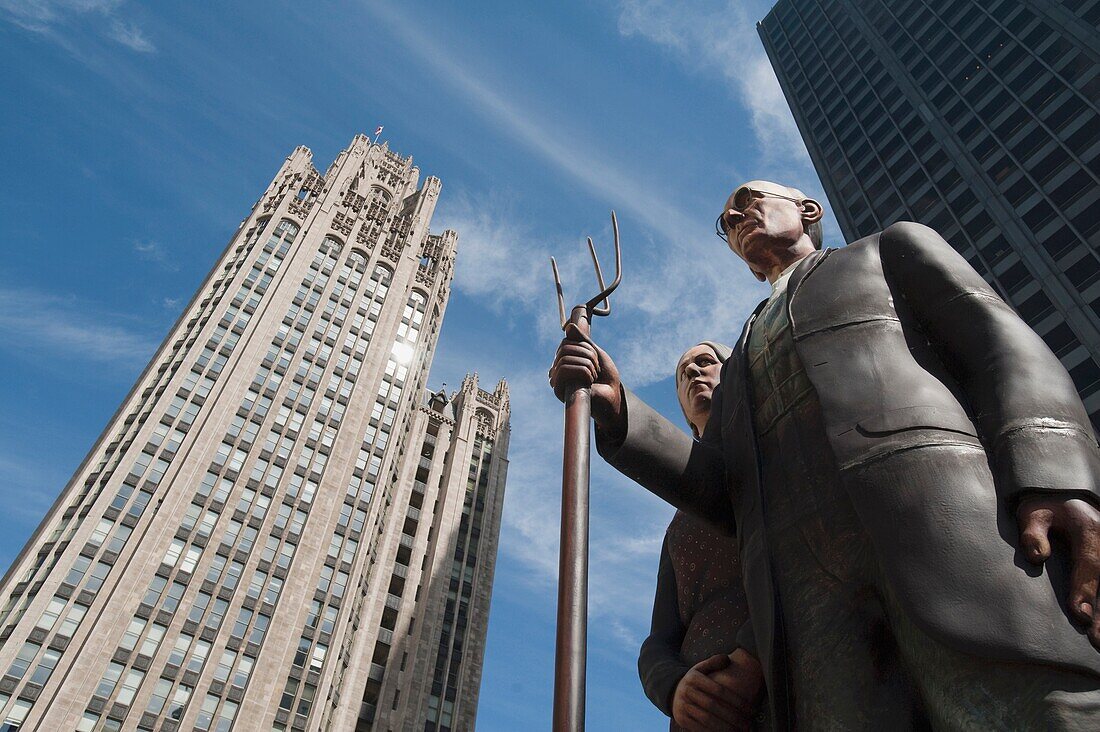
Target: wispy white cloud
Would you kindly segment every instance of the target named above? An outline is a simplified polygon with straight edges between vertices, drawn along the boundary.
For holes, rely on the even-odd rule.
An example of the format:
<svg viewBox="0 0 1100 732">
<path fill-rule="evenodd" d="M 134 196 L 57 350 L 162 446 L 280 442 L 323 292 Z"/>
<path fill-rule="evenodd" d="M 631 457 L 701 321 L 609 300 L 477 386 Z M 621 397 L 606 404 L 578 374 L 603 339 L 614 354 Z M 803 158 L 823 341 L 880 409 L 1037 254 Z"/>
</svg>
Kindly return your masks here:
<svg viewBox="0 0 1100 732">
<path fill-rule="evenodd" d="M 670 238 L 681 236 L 689 217 L 656 190 L 639 182 L 644 179 L 640 170 L 630 170 L 604 152 L 603 146 L 592 143 L 582 131 L 569 129 L 568 120 L 555 120 L 553 124 L 528 110 L 515 96 L 493 86 L 466 64 L 453 48 L 449 48 L 438 38 L 429 36 L 420 24 L 387 3 L 377 3 L 367 7 L 392 29 L 410 53 L 416 56 L 437 75 L 455 88 L 472 108 L 477 109 L 488 122 L 501 128 L 571 180 L 604 200 L 620 206 L 656 231 Z"/>
<path fill-rule="evenodd" d="M 139 259 L 157 264 L 163 268 L 174 271 L 178 268 L 174 261 L 170 258 L 170 254 L 168 248 L 163 243 L 153 240 L 135 241 L 133 244 L 133 250 Z"/>
<path fill-rule="evenodd" d="M 723 249 L 711 232 L 713 218 L 702 209 L 688 211 L 675 204 L 668 194 L 668 179 L 657 170 L 639 168 L 637 150 L 624 149 L 600 130 L 569 129 L 569 120 L 546 120 L 520 101 L 521 96 L 492 83 L 466 60 L 462 49 L 450 47 L 442 37 L 430 35 L 431 27 L 416 21 L 390 5 L 379 3 L 368 7 L 443 84 L 449 84 L 470 107 L 570 180 L 619 210 L 628 249 L 625 281 L 617 294 L 618 310 L 613 334 L 605 342 L 632 385 L 641 386 L 665 378 L 685 344 L 708 338 L 727 341 L 761 294 L 754 281 L 736 258 Z M 466 201 L 441 199 L 439 219 L 459 232 L 460 257 L 478 270 L 459 271 L 458 286 L 474 296 L 524 309 L 536 316 L 540 334 L 553 333 L 544 326 L 553 322 L 553 295 L 536 285 L 540 276 L 549 284 L 545 249 L 529 244 L 534 241 L 563 245 L 565 251 L 579 254 L 564 261 L 567 298 L 587 296 L 592 273 L 584 271 L 583 238 L 578 234 L 574 243 L 536 230 L 490 194 L 467 193 Z M 591 234 L 605 249 L 611 238 L 610 225 Z M 504 265 L 498 269 L 470 255 L 472 250 Z M 556 143 L 568 137 L 570 145 Z"/>
<path fill-rule="evenodd" d="M 157 48 L 145 35 L 141 28 L 132 22 L 114 18 L 110 23 L 108 35 L 115 40 L 132 50 L 142 53 L 153 53 Z"/>
<path fill-rule="evenodd" d="M 536 339 L 546 344 L 561 337 L 549 256 L 554 255 L 563 281 L 573 286 L 585 283 L 594 290 L 596 285 L 591 263 L 580 233 L 573 237 L 550 236 L 544 231 L 533 230 L 507 195 L 494 190 L 475 197 L 467 191 L 456 190 L 441 199 L 435 222 L 459 232 L 458 254 L 454 282 L 456 289 L 490 307 L 497 315 L 510 324 L 534 319 Z M 603 263 L 609 272 L 613 264 Z"/>
<path fill-rule="evenodd" d="M 754 138 L 756 159 L 748 178 L 774 180 L 800 188 L 822 202 L 827 202 L 802 138 L 755 27 L 774 3 L 770 0 L 708 0 L 686 3 L 669 0 L 620 0 L 618 26 L 624 36 L 642 38 L 664 49 L 692 73 L 718 77 L 723 81 L 731 97 L 748 111 Z M 823 223 L 827 240 L 840 242 L 842 238 L 834 219 L 828 215 Z"/>
<path fill-rule="evenodd" d="M 93 12 L 108 15 L 116 10 L 122 0 L 0 0 L 0 8 L 11 21 L 29 30 L 42 33 L 55 25 L 74 15 L 82 15 Z"/>
<path fill-rule="evenodd" d="M 151 53 L 157 49 L 134 21 L 120 16 L 120 8 L 125 0 L 0 0 L 0 16 L 25 29 L 57 40 L 69 48 L 69 43 L 62 38 L 61 33 L 65 28 L 83 22 L 91 23 L 96 31 L 136 52 Z"/>
<path fill-rule="evenodd" d="M 687 345 L 705 339 L 732 340 L 745 316 L 762 294 L 739 261 L 697 222 L 685 228 L 680 239 L 639 239 L 636 234 L 624 241 L 624 280 L 614 299 L 615 315 L 595 325 L 597 341 L 609 349 L 630 385 L 643 386 L 667 378 L 677 358 Z M 487 303 L 503 314 L 519 312 L 535 321 L 535 333 L 549 360 L 553 342 L 560 338 L 548 255 L 557 256 L 569 306 L 595 291 L 594 278 L 582 236 L 548 236 L 544 230 L 537 230 L 495 193 L 476 196 L 460 191 L 440 200 L 440 221 L 459 232 L 459 253 L 455 287 L 466 294 Z M 609 224 L 594 233 L 608 273 L 612 235 Z M 709 252 L 698 244 L 702 239 Z"/>
<path fill-rule="evenodd" d="M 754 133 L 766 158 L 802 164 L 808 163 L 805 146 L 791 115 L 780 87 L 755 30 L 755 22 L 768 8 L 750 10 L 751 4 L 736 0 L 684 3 L 671 0 L 622 0 L 618 20 L 620 32 L 627 36 L 640 36 L 670 51 L 683 63 L 702 73 L 719 75 L 731 91 L 750 113 Z"/>
<path fill-rule="evenodd" d="M 544 245 L 536 241 L 520 222 L 510 201 L 502 193 L 494 192 L 475 198 L 465 191 L 450 192 L 441 202 L 436 221 L 445 227 L 460 232 L 459 255 L 456 262 L 455 286 L 468 294 L 498 307 L 516 301 L 533 308 L 546 280 L 548 251 Z"/>
<path fill-rule="evenodd" d="M 93 362 L 131 365 L 146 361 L 157 347 L 157 341 L 139 326 L 116 314 L 104 312 L 74 298 L 47 294 L 31 290 L 0 287 L 0 333 L 5 350 L 44 350 L 59 357 Z"/>
<path fill-rule="evenodd" d="M 28 524 L 39 521 L 48 508 L 56 494 L 57 486 L 64 483 L 68 476 L 58 469 L 48 460 L 30 459 L 22 455 L 15 455 L 8 451 L 0 451 L 0 500 L 4 503 L 6 512 L 13 512 L 16 516 L 9 516 L 9 521 L 17 517 Z M 9 562 L 0 561 L 0 566 L 7 566 Z"/>
<path fill-rule="evenodd" d="M 155 241 L 150 241 L 146 242 L 135 242 L 133 248 L 140 258 L 150 261 L 163 261 L 166 257 L 167 252 L 163 245 Z"/>
</svg>

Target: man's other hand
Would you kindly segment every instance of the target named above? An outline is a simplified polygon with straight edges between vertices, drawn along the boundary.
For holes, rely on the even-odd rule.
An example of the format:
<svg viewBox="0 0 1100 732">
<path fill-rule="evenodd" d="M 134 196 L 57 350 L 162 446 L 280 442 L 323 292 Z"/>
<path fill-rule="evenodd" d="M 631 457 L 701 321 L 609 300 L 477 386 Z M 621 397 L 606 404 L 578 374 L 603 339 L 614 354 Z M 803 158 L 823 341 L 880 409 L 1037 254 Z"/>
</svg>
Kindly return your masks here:
<svg viewBox="0 0 1100 732">
<path fill-rule="evenodd" d="M 548 377 L 556 395 L 563 403 L 570 389 L 580 387 L 591 387 L 592 401 L 592 416 L 598 427 L 612 436 L 620 436 L 625 430 L 621 413 L 622 394 L 619 373 L 612 359 L 575 325 L 571 323 L 566 326 L 565 335 L 558 348 Z"/>
<path fill-rule="evenodd" d="M 691 668 L 678 683 L 674 693 L 672 706 L 673 718 L 677 725 L 690 732 L 727 732 L 748 730 L 751 717 L 730 701 L 726 688 L 712 677 L 716 672 L 720 673 L 731 664 L 730 656 L 719 654 L 702 661 Z"/>
<path fill-rule="evenodd" d="M 1028 498 L 1021 502 L 1017 511 L 1021 548 L 1031 563 L 1042 565 L 1051 555 L 1051 537 L 1061 540 L 1069 550 L 1071 565 L 1070 588 L 1068 606 L 1071 616 L 1083 624 L 1093 646 L 1100 650 L 1100 612 L 1097 607 L 1100 584 L 1100 511 L 1091 503 L 1083 499 L 1046 494 Z"/>
</svg>

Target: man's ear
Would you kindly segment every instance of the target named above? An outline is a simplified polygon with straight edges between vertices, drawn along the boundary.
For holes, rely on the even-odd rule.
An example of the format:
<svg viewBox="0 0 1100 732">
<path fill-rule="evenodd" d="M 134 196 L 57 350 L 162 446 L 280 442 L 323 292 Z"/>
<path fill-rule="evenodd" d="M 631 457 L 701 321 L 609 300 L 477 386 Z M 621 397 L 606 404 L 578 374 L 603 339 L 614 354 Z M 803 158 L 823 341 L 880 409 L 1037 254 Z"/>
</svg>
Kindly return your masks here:
<svg viewBox="0 0 1100 732">
<path fill-rule="evenodd" d="M 814 199 L 806 198 L 801 201 L 799 205 L 801 210 L 801 218 L 807 225 L 815 223 L 821 220 L 823 216 L 823 208 L 821 204 Z"/>
<path fill-rule="evenodd" d="M 767 279 L 765 275 L 755 270 L 750 268 L 750 270 L 755 277 L 758 281 L 763 282 Z"/>
</svg>

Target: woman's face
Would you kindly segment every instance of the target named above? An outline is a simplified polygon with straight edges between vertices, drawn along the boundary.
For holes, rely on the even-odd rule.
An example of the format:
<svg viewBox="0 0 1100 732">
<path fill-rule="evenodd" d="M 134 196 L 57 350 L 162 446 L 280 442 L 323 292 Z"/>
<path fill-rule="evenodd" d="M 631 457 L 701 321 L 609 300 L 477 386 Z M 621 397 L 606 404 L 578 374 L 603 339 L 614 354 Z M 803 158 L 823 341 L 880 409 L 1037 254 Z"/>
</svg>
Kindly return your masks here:
<svg viewBox="0 0 1100 732">
<path fill-rule="evenodd" d="M 677 365 L 676 377 L 677 393 L 680 404 L 697 433 L 701 435 L 709 416 L 713 393 L 720 380 L 721 363 L 711 346 L 701 344 L 687 351 L 681 358 Z"/>
</svg>

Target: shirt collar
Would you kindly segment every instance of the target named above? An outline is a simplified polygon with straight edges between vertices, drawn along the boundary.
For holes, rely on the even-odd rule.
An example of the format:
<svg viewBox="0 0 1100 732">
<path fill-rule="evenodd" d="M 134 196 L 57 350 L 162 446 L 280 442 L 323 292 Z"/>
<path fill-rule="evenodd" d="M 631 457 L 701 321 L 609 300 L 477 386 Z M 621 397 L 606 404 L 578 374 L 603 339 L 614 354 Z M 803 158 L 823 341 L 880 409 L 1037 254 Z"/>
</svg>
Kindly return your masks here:
<svg viewBox="0 0 1100 732">
<path fill-rule="evenodd" d="M 771 287 L 772 291 L 769 300 L 777 297 L 786 292 L 787 283 L 794 270 L 802 260 L 800 259 L 786 268 L 775 281 L 771 283 Z"/>
</svg>

